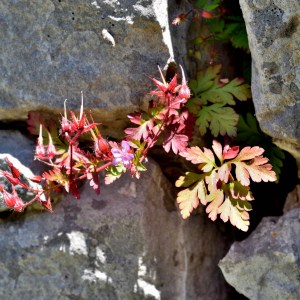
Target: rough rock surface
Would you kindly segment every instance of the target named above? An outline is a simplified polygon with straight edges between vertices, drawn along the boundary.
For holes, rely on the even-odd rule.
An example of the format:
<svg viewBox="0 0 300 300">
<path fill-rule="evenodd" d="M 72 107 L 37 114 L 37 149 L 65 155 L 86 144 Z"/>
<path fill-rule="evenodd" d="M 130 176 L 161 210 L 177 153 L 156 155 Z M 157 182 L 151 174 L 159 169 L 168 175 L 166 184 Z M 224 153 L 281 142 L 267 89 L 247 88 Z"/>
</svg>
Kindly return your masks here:
<svg viewBox="0 0 300 300">
<path fill-rule="evenodd" d="M 240 4 L 242 9 L 247 28 L 250 49 L 253 61 L 252 68 L 252 90 L 254 103 L 256 112 L 256 116 L 263 130 L 274 138 L 275 143 L 282 148 L 288 151 L 296 158 L 299 166 L 300 160 L 300 133 L 299 129 L 300 119 L 300 41 L 299 20 L 300 2 L 296 0 L 240 0 Z"/>
<path fill-rule="evenodd" d="M 299 268 L 300 262 L 300 209 L 296 208 L 281 217 L 268 217 L 264 218 L 255 231 L 245 240 L 241 242 L 235 242 L 226 256 L 221 261 L 219 265 L 228 283 L 235 287 L 238 292 L 243 294 L 251 300 L 300 299 L 300 272 Z"/>
<path fill-rule="evenodd" d="M 139 181 L 125 175 L 111 185 L 101 187 L 101 193 L 98 197 L 88 183 L 81 187 L 81 201 L 69 195 L 55 205 L 53 214 L 44 211 L 21 214 L 14 213 L 10 218 L 0 221 L 0 295 L 5 295 L 6 299 L 52 299 L 102 299 L 116 300 L 149 299 L 184 300 L 184 299 L 217 300 L 230 299 L 230 289 L 216 265 L 228 250 L 230 243 L 224 224 L 213 223 L 205 216 L 195 215 L 184 221 L 173 203 L 177 190 L 166 180 L 157 164 L 151 160 L 147 164 L 148 171 L 144 173 Z"/>
<path fill-rule="evenodd" d="M 59 113 L 63 107 L 63 100 L 68 98 L 68 108 L 80 110 L 80 90 L 85 94 L 85 107 L 93 110 L 100 115 L 103 123 L 108 125 L 111 120 L 116 120 L 111 126 L 118 128 L 122 127 L 126 114 L 142 103 L 145 96 L 154 86 L 148 76 L 158 76 L 157 63 L 164 67 L 174 59 L 170 38 L 167 8 L 167 0 L 148 0 L 144 1 L 130 0 L 123 1 L 111 0 L 83 1 L 47 0 L 43 1 L 33 0 L 9 0 L 0 2 L 0 71 L 2 75 L 0 79 L 0 120 L 15 120 L 26 119 L 28 110 L 41 110 Z M 101 35 L 104 28 L 108 29 L 115 42 L 115 47 Z"/>
</svg>

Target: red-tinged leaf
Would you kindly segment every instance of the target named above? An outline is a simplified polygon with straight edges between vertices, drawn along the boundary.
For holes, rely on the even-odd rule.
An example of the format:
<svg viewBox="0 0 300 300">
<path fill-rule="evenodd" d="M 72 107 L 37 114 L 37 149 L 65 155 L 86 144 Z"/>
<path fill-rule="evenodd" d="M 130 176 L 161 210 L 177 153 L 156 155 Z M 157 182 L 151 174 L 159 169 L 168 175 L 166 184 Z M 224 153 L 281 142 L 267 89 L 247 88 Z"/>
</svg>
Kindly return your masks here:
<svg viewBox="0 0 300 300">
<path fill-rule="evenodd" d="M 179 109 L 183 106 L 181 105 L 187 102 L 187 99 L 179 97 L 180 96 L 175 97 L 177 98 L 171 99 L 170 108 Z"/>
<path fill-rule="evenodd" d="M 248 147 L 250 146 L 243 148 L 239 154 L 234 160 L 235 161 L 243 161 L 252 159 L 259 156 L 263 154 L 265 150 L 262 148 L 256 146 L 251 148 L 252 147 Z"/>
<path fill-rule="evenodd" d="M 53 171 L 51 170 L 47 171 L 50 173 L 44 172 L 42 176 L 44 177 L 44 179 L 52 181 L 56 181 L 60 180 L 62 176 L 58 170 L 54 169 Z"/>
<path fill-rule="evenodd" d="M 203 180 L 205 176 L 204 174 L 203 174 L 199 176 L 200 180 L 196 180 L 198 181 L 193 185 L 187 189 L 184 190 L 178 193 L 177 198 L 177 203 L 180 203 L 179 207 L 181 210 L 182 217 L 185 219 L 190 216 L 190 214 L 194 208 L 197 208 L 199 204 L 199 198 L 201 202 L 201 203 L 205 205 L 206 203 L 206 188 Z M 180 177 L 179 182 L 184 179 L 180 179 L 182 177 Z M 186 182 L 190 180 L 188 179 L 187 178 Z"/>
<path fill-rule="evenodd" d="M 249 176 L 255 182 L 259 182 L 263 181 L 265 182 L 272 181 L 276 181 L 277 177 L 276 178 L 276 174 L 272 169 L 272 165 L 268 164 L 265 163 L 268 162 L 268 158 L 264 158 L 263 156 L 260 156 L 255 158 L 249 162 L 233 162 L 236 166 L 236 173 L 237 179 L 242 183 L 240 184 L 248 186 L 250 183 Z"/>
<path fill-rule="evenodd" d="M 122 172 L 126 172 L 126 168 L 122 165 L 118 166 L 112 166 L 112 165 L 105 169 L 109 172 L 106 173 L 105 180 L 105 184 L 107 184 L 107 185 L 113 182 L 117 179 L 122 175 Z"/>
<path fill-rule="evenodd" d="M 210 172 L 211 173 L 206 173 L 207 176 L 205 178 L 206 184 L 208 185 L 208 189 L 210 193 L 215 193 L 217 192 L 219 188 L 218 184 L 219 182 L 219 176 L 216 169 L 215 169 Z"/>
<path fill-rule="evenodd" d="M 64 170 L 59 171 L 61 170 L 54 169 L 53 171 L 51 170 L 48 171 L 48 173 L 46 172 L 42 175 L 44 179 L 51 181 L 55 181 L 59 183 L 60 184 L 64 185 L 65 188 L 68 193 L 69 191 L 69 182 Z"/>
<path fill-rule="evenodd" d="M 213 142 L 212 147 L 214 152 L 218 158 L 221 164 L 223 163 L 222 147 L 222 146 L 217 140 L 213 140 Z"/>
<path fill-rule="evenodd" d="M 99 174 L 95 172 L 91 172 L 93 173 L 87 173 L 87 179 L 90 180 L 90 186 L 92 186 L 95 191 L 95 192 L 98 196 L 100 193 L 100 187 Z"/>
<path fill-rule="evenodd" d="M 188 160 L 192 162 L 194 164 L 203 164 L 200 169 L 204 172 L 208 172 L 210 171 L 215 167 L 216 167 L 215 163 L 215 159 L 212 151 L 208 149 L 204 148 L 203 152 L 199 147 L 195 146 L 196 147 L 186 148 L 183 152 L 182 150 L 179 154 L 184 157 Z"/>
<path fill-rule="evenodd" d="M 220 180 L 224 181 L 226 183 L 228 182 L 231 170 L 231 164 L 225 164 L 220 167 L 218 172 Z"/>
<path fill-rule="evenodd" d="M 249 214 L 244 210 L 239 209 L 237 204 L 237 200 L 236 202 L 230 200 L 235 200 L 229 196 L 228 196 L 224 202 L 219 208 L 217 213 L 220 213 L 220 218 L 225 222 L 226 222 L 230 219 L 231 224 L 241 230 L 247 233 L 250 223 L 248 220 L 249 218 Z"/>
<path fill-rule="evenodd" d="M 160 126 L 157 125 L 153 127 L 151 131 L 149 131 L 148 136 L 148 137 L 145 141 L 149 143 L 151 142 L 151 146 L 152 148 L 158 139 L 159 135 L 157 135 L 157 133 L 159 130 Z"/>
<path fill-rule="evenodd" d="M 228 145 L 224 147 L 223 152 L 223 159 L 225 160 L 232 159 L 236 157 L 239 151 L 239 146 L 235 146 L 231 148 L 230 147 L 229 145 Z"/>
<path fill-rule="evenodd" d="M 210 203 L 207 207 L 205 212 L 209 214 L 208 217 L 213 221 L 217 220 L 218 210 L 220 206 L 223 202 L 224 198 L 224 193 L 222 189 L 218 189 L 216 193 L 212 193 L 208 196 L 207 197 L 207 201 L 212 203 Z"/>
<path fill-rule="evenodd" d="M 172 149 L 175 154 L 176 154 L 181 151 L 182 151 L 186 148 L 187 144 L 187 141 L 190 139 L 185 135 L 181 134 L 177 134 L 167 128 L 165 128 L 164 132 L 165 136 L 164 134 L 163 148 L 164 148 L 166 152 L 169 152 L 172 146 Z"/>
<path fill-rule="evenodd" d="M 30 133 L 35 135 L 39 135 L 40 125 L 41 124 L 45 126 L 46 126 L 46 122 L 45 119 L 41 113 L 35 112 L 30 111 L 28 114 L 28 118 L 27 123 L 29 126 L 27 128 Z M 47 134 L 44 135 L 47 136 Z"/>
<path fill-rule="evenodd" d="M 196 125 L 198 125 L 201 136 L 205 136 L 208 127 L 210 129 L 213 136 L 217 137 L 220 133 L 223 137 L 226 133 L 230 137 L 235 137 L 237 133 L 237 129 L 236 126 L 239 119 L 239 115 L 230 107 L 222 107 L 226 104 L 222 103 L 218 103 L 208 106 L 202 106 L 202 109 L 198 112 L 197 117 Z"/>
</svg>

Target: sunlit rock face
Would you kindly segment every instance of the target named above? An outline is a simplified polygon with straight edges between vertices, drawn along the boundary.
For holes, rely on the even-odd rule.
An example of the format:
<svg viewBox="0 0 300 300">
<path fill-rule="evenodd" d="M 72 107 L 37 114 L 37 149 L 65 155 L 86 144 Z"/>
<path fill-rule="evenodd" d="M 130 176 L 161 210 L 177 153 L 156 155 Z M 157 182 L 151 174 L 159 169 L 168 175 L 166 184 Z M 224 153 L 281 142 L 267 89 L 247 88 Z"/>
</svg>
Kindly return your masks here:
<svg viewBox="0 0 300 300">
<path fill-rule="evenodd" d="M 275 143 L 282 148 L 288 151 L 296 158 L 299 166 L 300 158 L 300 133 L 299 129 L 300 119 L 300 41 L 299 20 L 298 13 L 300 9 L 300 2 L 296 0 L 240 0 L 240 4 L 242 9 L 247 28 L 250 49 L 253 61 L 252 68 L 252 89 L 254 105 L 255 105 L 256 115 L 262 129 L 274 138 Z"/>
<path fill-rule="evenodd" d="M 119 1 L 112 0 L 82 1 L 77 0 L 73 1 L 60 0 L 30 1 L 26 0 L 0 2 L 0 71 L 2 75 L 0 79 L 0 120 L 26 120 L 28 110 L 39 110 L 58 114 L 63 107 L 64 99 L 68 99 L 68 108 L 80 110 L 80 91 L 84 91 L 85 109 L 93 109 L 95 118 L 110 126 L 111 133 L 124 126 L 126 115 L 145 101 L 145 96 L 153 87 L 152 81 L 147 77 L 158 75 L 157 64 L 166 68 L 174 58 L 170 35 L 168 16 L 167 0 L 139 1 L 135 0 Z M 102 32 L 105 28 L 115 41 L 115 46 L 103 37 Z"/>
<path fill-rule="evenodd" d="M 300 275 L 299 268 L 300 260 L 299 256 L 300 244 L 299 240 L 300 228 L 299 223 L 300 211 L 299 207 L 291 210 L 282 217 L 265 217 L 252 234 L 245 240 L 241 242 L 235 242 L 228 253 L 219 264 L 226 279 L 239 293 L 241 293 L 251 300 L 299 299 L 300 295 Z"/>
<path fill-rule="evenodd" d="M 109 186 L 101 185 L 101 194 L 97 196 L 87 182 L 80 188 L 81 200 L 75 199 L 72 195 L 68 195 L 54 206 L 54 214 L 40 210 L 30 211 L 23 214 L 14 213 L 0 222 L 0 294 L 9 299 L 31 300 L 36 299 L 96 299 L 121 300 L 144 299 L 170 299 L 174 300 L 193 299 L 209 300 L 213 299 L 230 300 L 230 288 L 225 281 L 217 265 L 230 246 L 230 237 L 225 230 L 225 225 L 211 222 L 206 216 L 194 215 L 187 220 L 183 220 L 174 203 L 177 190 L 168 181 L 163 175 L 159 166 L 151 159 L 146 165 L 148 171 L 142 174 L 140 180 L 135 180 L 126 174 Z"/>
</svg>

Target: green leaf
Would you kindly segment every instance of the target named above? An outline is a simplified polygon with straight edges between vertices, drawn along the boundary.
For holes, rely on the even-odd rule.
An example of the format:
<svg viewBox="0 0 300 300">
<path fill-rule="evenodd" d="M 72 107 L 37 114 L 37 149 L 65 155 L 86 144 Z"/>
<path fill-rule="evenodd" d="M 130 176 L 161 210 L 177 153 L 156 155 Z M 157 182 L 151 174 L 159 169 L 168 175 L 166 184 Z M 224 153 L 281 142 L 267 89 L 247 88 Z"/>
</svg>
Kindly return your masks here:
<svg viewBox="0 0 300 300">
<path fill-rule="evenodd" d="M 229 35 L 233 32 L 241 27 L 241 24 L 237 23 L 231 23 L 227 25 L 225 31 L 224 29 L 224 34 Z"/>
<path fill-rule="evenodd" d="M 207 4 L 207 0 L 198 0 L 197 2 L 197 6 L 200 7 L 202 7 L 206 5 Z"/>
<path fill-rule="evenodd" d="M 114 166 L 112 165 L 108 167 L 105 169 L 109 172 L 106 173 L 105 180 L 105 184 L 107 184 L 107 185 L 111 183 L 117 179 L 123 174 L 121 173 L 126 171 L 126 168 L 122 165 Z"/>
<path fill-rule="evenodd" d="M 227 134 L 231 137 L 236 136 L 236 125 L 238 121 L 238 116 L 232 108 L 226 107 L 222 107 L 226 104 L 233 105 L 236 103 L 234 99 L 244 101 L 251 97 L 250 85 L 244 83 L 244 79 L 238 78 L 233 79 L 232 81 L 226 84 L 221 81 L 219 73 L 222 65 L 216 65 L 208 68 L 205 73 L 201 71 L 197 73 L 197 80 L 191 80 L 189 85 L 194 95 L 195 96 L 187 101 L 186 106 L 190 112 L 198 117 L 196 124 L 199 125 L 200 134 L 203 136 L 209 127 L 213 134 L 216 138 L 219 134 L 223 135 Z M 206 106 L 209 102 L 215 103 L 214 105 Z"/>
<path fill-rule="evenodd" d="M 238 48 L 240 48 L 244 50 L 248 53 L 250 53 L 250 52 L 247 35 L 246 29 L 245 27 L 241 29 L 237 34 L 233 36 L 231 40 L 233 47 Z"/>
<path fill-rule="evenodd" d="M 196 125 L 198 125 L 201 136 L 202 136 L 207 132 L 207 128 L 211 129 L 212 136 L 217 137 L 220 133 L 223 137 L 226 133 L 230 137 L 236 136 L 236 127 L 235 127 L 238 122 L 239 115 L 230 107 L 223 107 L 226 103 L 218 103 L 208 106 L 202 106 L 202 109 L 198 112 L 197 117 Z"/>
<path fill-rule="evenodd" d="M 219 81 L 219 76 L 214 79 L 213 85 L 207 90 L 201 93 L 201 97 L 205 105 L 209 101 L 213 103 L 217 103 L 224 102 L 230 105 L 235 105 L 234 97 L 241 101 L 245 101 L 251 97 L 250 85 L 244 84 L 244 79 L 236 78 L 227 84 L 223 84 L 223 83 Z"/>
<path fill-rule="evenodd" d="M 195 95 L 199 94 L 207 90 L 211 87 L 212 87 L 214 83 L 212 80 L 216 78 L 218 73 L 220 72 L 221 66 L 222 65 L 216 65 L 208 68 L 205 73 L 205 75 L 203 71 L 199 71 L 197 74 L 197 80 L 191 80 L 189 86 L 194 94 Z"/>
</svg>

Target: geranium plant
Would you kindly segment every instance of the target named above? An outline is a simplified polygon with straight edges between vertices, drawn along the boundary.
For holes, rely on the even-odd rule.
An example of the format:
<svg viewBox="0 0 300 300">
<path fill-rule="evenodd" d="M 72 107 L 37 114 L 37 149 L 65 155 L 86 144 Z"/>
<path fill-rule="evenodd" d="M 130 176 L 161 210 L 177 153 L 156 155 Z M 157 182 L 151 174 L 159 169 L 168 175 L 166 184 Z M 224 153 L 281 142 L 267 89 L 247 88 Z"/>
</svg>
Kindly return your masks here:
<svg viewBox="0 0 300 300">
<path fill-rule="evenodd" d="M 212 151 L 207 149 L 202 150 L 197 147 L 188 148 L 188 142 L 192 141 L 195 118 L 184 105 L 190 97 L 190 91 L 182 68 L 182 84 L 177 84 L 177 73 L 168 84 L 159 68 L 162 82 L 152 78 L 158 89 L 149 93 L 157 98 L 150 101 L 147 111 L 134 112 L 128 116 L 131 122 L 137 126 L 125 129 L 126 136 L 120 143 L 104 140 L 97 126 L 101 123 L 95 123 L 90 113 L 90 121 L 83 110 L 83 94 L 80 112 L 78 118 L 71 110 L 69 119 L 65 105 L 64 114 L 61 118 L 61 127 L 60 131 L 52 119 L 48 123 L 40 113 L 29 112 L 28 129 L 33 134 L 38 135 L 35 158 L 48 165 L 51 169 L 39 176 L 27 179 L 44 184 L 44 189 L 32 189 L 21 180 L 20 173 L 9 161 L 10 173 L 6 171 L 0 171 L 12 184 L 12 194 L 8 193 L 0 184 L 0 190 L 3 194 L 5 204 L 16 211 L 21 212 L 27 206 L 36 201 L 40 203 L 44 208 L 52 212 L 51 201 L 51 193 L 65 190 L 72 193 L 79 200 L 80 194 L 77 184 L 79 180 L 88 179 L 96 194 L 100 193 L 99 171 L 106 171 L 105 184 L 110 184 L 121 176 L 123 172 L 129 172 L 133 177 L 140 178 L 140 172 L 147 170 L 144 165 L 149 149 L 153 147 L 160 135 L 163 135 L 162 147 L 168 152 L 172 149 L 175 154 L 179 154 L 198 166 L 200 173 L 188 173 L 178 179 L 175 186 L 187 188 L 178 194 L 178 200 L 183 218 L 187 218 L 200 201 L 203 205 L 209 204 L 206 210 L 212 220 L 216 219 L 219 213 L 224 222 L 229 220 L 233 225 L 242 230 L 247 231 L 249 224 L 249 216 L 248 211 L 252 209 L 249 201 L 254 200 L 249 188 L 250 178 L 255 181 L 275 181 L 276 177 L 271 165 L 267 164 L 268 159 L 262 157 L 263 149 L 258 147 L 246 147 L 239 152 L 239 147 L 225 145 L 224 150 L 219 142 L 213 141 L 213 150 L 220 163 L 217 163 Z M 199 105 L 206 101 L 210 101 L 215 94 L 216 102 L 224 101 L 233 103 L 233 96 L 245 101 L 249 96 L 248 86 L 242 85 L 242 81 L 234 81 L 224 86 L 220 83 L 216 74 L 212 77 L 209 72 L 204 75 L 209 78 L 197 82 L 197 89 L 196 96 L 202 98 L 201 102 L 192 100 L 191 105 Z M 14 185 L 19 185 L 34 192 L 35 196 L 31 201 L 24 203 L 18 196 L 15 190 Z M 94 149 L 84 150 L 80 145 L 80 136 L 89 132 Z M 235 178 L 231 165 L 235 166 Z"/>
</svg>

